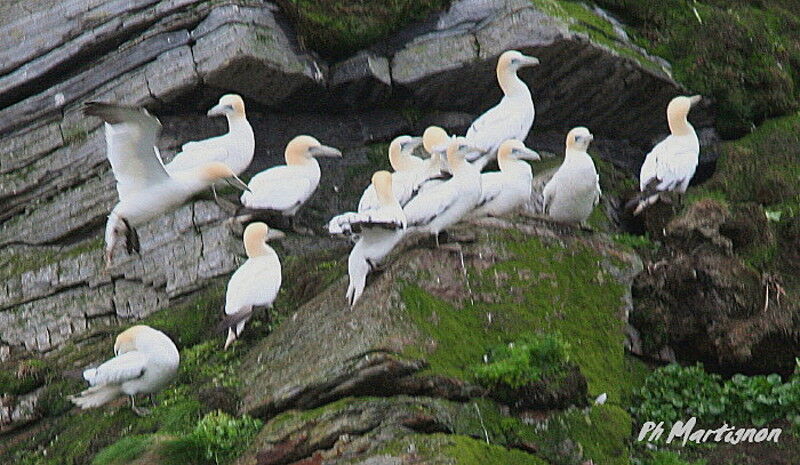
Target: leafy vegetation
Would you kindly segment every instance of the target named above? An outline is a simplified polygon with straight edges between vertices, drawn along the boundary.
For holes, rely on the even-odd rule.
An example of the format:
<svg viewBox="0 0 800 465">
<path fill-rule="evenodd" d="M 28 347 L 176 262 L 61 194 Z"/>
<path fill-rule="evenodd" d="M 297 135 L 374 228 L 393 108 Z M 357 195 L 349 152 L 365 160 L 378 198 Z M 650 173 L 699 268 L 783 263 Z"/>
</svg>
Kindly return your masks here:
<svg viewBox="0 0 800 465">
<path fill-rule="evenodd" d="M 700 364 L 688 367 L 672 364 L 651 373 L 638 393 L 640 402 L 631 409 L 640 423 L 651 420 L 663 421 L 667 424 L 697 416 L 698 424 L 708 426 L 720 425 L 726 423 L 744 426 L 762 426 L 774 420 L 786 419 L 800 426 L 800 380 L 797 376 L 784 384 L 778 374 L 752 376 L 736 375 L 725 381 L 719 375 L 707 373 Z"/>
<path fill-rule="evenodd" d="M 648 453 L 647 458 L 642 461 L 640 465 L 706 465 L 706 460 L 690 461 L 684 460 L 678 453 L 670 451 L 652 451 Z"/>
<path fill-rule="evenodd" d="M 198 465 L 222 465 L 232 462 L 249 444 L 252 439 L 263 425 L 263 421 L 246 416 L 235 418 L 221 411 L 214 411 L 202 418 L 191 433 L 182 437 L 165 441 L 159 446 L 159 454 L 168 465 L 174 465 L 190 463 Z"/>
<path fill-rule="evenodd" d="M 524 334 L 513 342 L 496 346 L 490 349 L 485 364 L 480 364 L 473 367 L 474 376 L 482 385 L 491 386 L 502 384 L 512 388 L 518 388 L 532 382 L 539 381 L 548 376 L 558 373 L 566 364 L 569 360 L 569 344 L 558 334 L 530 334 Z"/>
</svg>

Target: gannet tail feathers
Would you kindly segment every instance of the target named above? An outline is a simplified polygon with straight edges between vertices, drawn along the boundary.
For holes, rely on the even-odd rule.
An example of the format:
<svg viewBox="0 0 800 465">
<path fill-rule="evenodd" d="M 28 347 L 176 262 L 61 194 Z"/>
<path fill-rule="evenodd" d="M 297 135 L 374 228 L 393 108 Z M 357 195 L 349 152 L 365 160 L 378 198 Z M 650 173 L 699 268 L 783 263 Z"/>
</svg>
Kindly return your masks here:
<svg viewBox="0 0 800 465">
<path fill-rule="evenodd" d="M 87 409 L 101 406 L 121 395 L 121 389 L 119 385 L 111 384 L 107 385 L 94 386 L 87 389 L 76 395 L 67 397 L 69 400 L 82 409 Z"/>
<path fill-rule="evenodd" d="M 639 215 L 643 210 L 658 202 L 661 191 L 657 189 L 660 181 L 655 177 L 643 190 L 626 203 L 625 210 L 632 213 L 635 216 Z"/>
<path fill-rule="evenodd" d="M 366 280 L 367 276 L 370 271 L 370 266 L 368 262 L 361 257 L 354 257 L 352 253 L 348 261 L 349 284 L 346 295 L 350 307 L 354 306 L 361 296 L 366 285 Z"/>
</svg>

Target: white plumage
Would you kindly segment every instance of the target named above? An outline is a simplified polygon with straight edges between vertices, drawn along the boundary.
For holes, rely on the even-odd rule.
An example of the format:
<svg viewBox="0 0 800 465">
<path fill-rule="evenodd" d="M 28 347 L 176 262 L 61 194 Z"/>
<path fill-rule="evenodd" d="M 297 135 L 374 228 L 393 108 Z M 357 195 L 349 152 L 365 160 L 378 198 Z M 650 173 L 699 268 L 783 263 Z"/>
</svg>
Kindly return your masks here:
<svg viewBox="0 0 800 465">
<path fill-rule="evenodd" d="M 389 145 L 389 160 L 394 171 L 392 175 L 392 189 L 395 197 L 402 206 L 414 195 L 428 162 L 410 154 L 423 140 L 404 135 L 396 138 Z M 360 199 L 358 206 L 358 212 L 364 212 L 382 207 L 376 193 L 374 185 L 370 184 L 365 190 Z"/>
<path fill-rule="evenodd" d="M 226 317 L 223 323 L 228 329 L 228 334 L 225 344 L 225 349 L 240 336 L 255 307 L 260 306 L 271 307 L 280 289 L 282 278 L 281 264 L 278 256 L 274 250 L 266 244 L 270 230 L 265 223 L 258 222 L 249 224 L 245 230 L 243 241 L 248 258 L 232 275 L 227 285 L 225 311 Z"/>
<path fill-rule="evenodd" d="M 692 125 L 688 122 L 687 117 L 691 107 L 701 100 L 700 96 L 687 97 L 679 96 L 672 99 L 667 108 L 667 118 L 671 134 L 656 145 L 646 157 L 640 172 L 640 189 L 645 195 L 639 201 L 635 211 L 636 215 L 648 205 L 653 204 L 658 197 L 657 192 L 672 191 L 684 194 L 695 172 L 698 164 L 700 147 L 698 138 Z"/>
<path fill-rule="evenodd" d="M 226 116 L 229 129 L 227 134 L 199 141 L 189 142 L 183 145 L 180 153 L 176 154 L 172 161 L 166 165 L 167 172 L 171 174 L 196 167 L 209 162 L 222 162 L 229 166 L 236 175 L 241 175 L 250 164 L 253 158 L 255 146 L 255 140 L 252 128 L 246 117 L 244 103 L 240 96 L 232 94 L 222 96 L 218 103 L 207 112 L 208 116 Z"/>
<path fill-rule="evenodd" d="M 594 163 L 586 151 L 593 138 L 592 134 L 584 127 L 576 127 L 567 134 L 565 160 L 544 188 L 544 213 L 557 221 L 575 223 L 584 223 L 590 215 L 594 207 L 598 203 L 601 193 L 598 176 Z"/>
<path fill-rule="evenodd" d="M 477 168 L 465 161 L 465 156 L 475 152 L 466 142 L 464 138 L 459 137 L 452 141 L 447 150 L 447 158 L 452 177 L 445 181 L 421 192 L 410 201 L 404 208 L 409 228 L 418 231 L 429 233 L 438 237 L 439 232 L 459 221 L 478 204 L 481 194 L 481 175 Z"/>
<path fill-rule="evenodd" d="M 394 179 L 387 171 L 377 171 L 371 179 L 380 207 L 364 212 L 349 212 L 332 218 L 328 225 L 329 233 L 334 234 L 358 234 L 358 238 L 348 258 L 349 284 L 346 297 L 351 306 L 355 305 L 363 292 L 369 272 L 380 264 L 402 238 L 406 225 L 406 218 L 402 208 L 393 193 L 392 184 Z"/>
<path fill-rule="evenodd" d="M 310 136 L 302 135 L 296 137 L 290 141 L 285 150 L 286 165 L 275 166 L 259 173 L 250 180 L 249 185 L 250 191 L 244 193 L 241 197 L 241 203 L 246 207 L 253 209 L 262 209 L 278 211 L 285 216 L 293 217 L 315 191 L 319 183 L 321 175 L 320 167 L 315 157 L 319 156 L 332 157 L 341 157 L 341 152 L 337 149 L 321 145 L 316 139 Z"/>
<path fill-rule="evenodd" d="M 131 397 L 131 407 L 138 414 L 142 414 L 144 410 L 135 408 L 134 396 L 138 394 L 150 394 L 163 390 L 175 377 L 179 366 L 180 356 L 176 347 L 172 340 L 162 332 L 145 325 L 136 325 L 117 335 L 114 347 L 115 357 L 97 367 L 85 370 L 84 377 L 89 383 L 91 387 L 68 399 L 83 409 L 98 407 L 123 394 Z"/>
<path fill-rule="evenodd" d="M 526 148 L 522 141 L 512 139 L 504 142 L 499 148 L 497 156 L 500 172 L 489 172 L 481 174 L 481 197 L 476 208 L 470 214 L 470 218 L 478 218 L 486 216 L 501 216 L 514 211 L 530 199 L 532 187 L 532 168 L 522 159 L 537 160 L 541 159 L 535 151 Z"/>
<path fill-rule="evenodd" d="M 110 213 L 105 232 L 107 266 L 110 265 L 116 243 L 122 236 L 128 252 L 139 251 L 138 237 L 134 228 L 180 206 L 193 196 L 219 180 L 225 180 L 243 189 L 248 188 L 227 165 L 217 162 L 207 163 L 169 175 L 166 171 L 155 145 L 161 129 L 159 121 L 143 109 L 96 102 L 86 103 L 85 114 L 98 117 L 104 120 L 107 145 L 107 154 L 115 177 L 120 201 Z"/>
<path fill-rule="evenodd" d="M 500 144 L 509 139 L 524 141 L 528 134 L 534 121 L 535 111 L 530 91 L 526 84 L 517 75 L 517 71 L 520 67 L 537 65 L 540 61 L 536 58 L 524 55 L 517 51 L 511 50 L 503 53 L 499 58 L 496 70 L 498 82 L 504 94 L 500 102 L 476 119 L 469 128 L 465 136 L 467 144 L 483 151 L 485 154 L 476 154 L 469 157 L 468 161 L 475 162 L 479 170 L 495 157 Z"/>
</svg>

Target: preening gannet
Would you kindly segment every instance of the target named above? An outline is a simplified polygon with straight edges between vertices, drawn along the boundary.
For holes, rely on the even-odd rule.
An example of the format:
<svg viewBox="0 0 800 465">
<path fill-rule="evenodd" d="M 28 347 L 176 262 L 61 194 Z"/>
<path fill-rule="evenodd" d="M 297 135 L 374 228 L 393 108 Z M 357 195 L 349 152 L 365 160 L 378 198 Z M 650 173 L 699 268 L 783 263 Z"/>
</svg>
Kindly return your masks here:
<svg viewBox="0 0 800 465">
<path fill-rule="evenodd" d="M 315 157 L 341 157 L 342 153 L 337 149 L 319 144 L 318 140 L 310 136 L 300 135 L 291 140 L 287 145 L 285 151 L 286 165 L 275 166 L 257 174 L 250 180 L 249 185 L 250 191 L 244 193 L 241 197 L 241 202 L 246 208 L 279 211 L 285 216 L 291 217 L 294 224 L 294 217 L 297 212 L 313 194 L 319 183 L 321 175 L 320 167 Z"/>
<path fill-rule="evenodd" d="M 211 116 L 223 116 L 227 118 L 229 130 L 227 134 L 199 141 L 194 141 L 184 144 L 181 150 L 166 167 L 167 172 L 171 174 L 196 167 L 206 163 L 215 161 L 225 163 L 237 176 L 245 171 L 252 161 L 255 147 L 255 140 L 252 128 L 246 117 L 244 103 L 240 96 L 233 94 L 228 94 L 220 98 L 219 103 L 210 109 L 206 115 Z"/>
<path fill-rule="evenodd" d="M 598 203 L 601 193 L 598 176 L 594 163 L 586 151 L 590 143 L 593 139 L 593 135 L 584 127 L 576 127 L 569 132 L 566 139 L 566 152 L 564 161 L 550 180 L 546 185 L 543 191 L 544 201 L 544 213 L 559 222 L 584 223 L 590 215 L 594 207 Z"/>
<path fill-rule="evenodd" d="M 667 108 L 667 118 L 671 134 L 656 145 L 646 157 L 640 172 L 640 185 L 641 195 L 628 204 L 629 208 L 635 207 L 634 214 L 638 214 L 649 205 L 653 204 L 658 198 L 658 193 L 664 191 L 685 192 L 697 168 L 700 148 L 698 138 L 692 125 L 688 122 L 687 117 L 691 108 L 701 100 L 701 96 L 697 95 L 691 97 L 679 96 L 672 99 Z"/>
<path fill-rule="evenodd" d="M 532 186 L 532 170 L 529 164 L 521 160 L 541 160 L 536 152 L 525 147 L 524 143 L 518 140 L 511 139 L 502 143 L 498 150 L 497 158 L 500 170 L 499 172 L 489 172 L 481 174 L 481 197 L 476 208 L 468 215 L 473 218 L 478 218 L 486 216 L 500 216 L 512 212 L 530 199 Z"/>
<path fill-rule="evenodd" d="M 90 101 L 83 110 L 86 115 L 100 117 L 105 123 L 105 133 L 107 144 L 107 155 L 117 182 L 117 189 L 120 201 L 109 214 L 105 234 L 105 246 L 106 264 L 110 265 L 116 243 L 123 237 L 127 252 L 139 251 L 139 241 L 135 228 L 182 205 L 193 196 L 221 179 L 245 191 L 247 187 L 226 164 L 218 162 L 210 162 L 188 169 L 167 174 L 155 145 L 161 129 L 161 123 L 144 109 Z"/>
<path fill-rule="evenodd" d="M 414 194 L 427 161 L 411 155 L 415 148 L 420 145 L 422 139 L 405 135 L 395 138 L 389 145 L 389 160 L 394 171 L 392 175 L 392 188 L 395 196 L 401 205 L 405 204 Z M 363 193 L 358 205 L 358 212 L 364 212 L 382 207 L 375 192 L 375 188 L 371 183 Z"/>
<path fill-rule="evenodd" d="M 134 396 L 138 394 L 149 394 L 157 392 L 166 387 L 176 376 L 180 359 L 179 352 L 170 338 L 162 332 L 145 325 L 138 325 L 125 330 L 117 336 L 114 346 L 115 357 L 105 362 L 98 367 L 85 370 L 83 376 L 89 382 L 90 387 L 77 395 L 67 398 L 82 409 L 97 407 L 105 404 L 121 395 L 130 396 L 132 410 L 139 415 L 145 414 L 146 410 L 135 407 Z"/>
<path fill-rule="evenodd" d="M 443 230 L 459 221 L 478 204 L 481 194 L 481 176 L 479 170 L 464 159 L 467 155 L 475 153 L 475 149 L 468 145 L 465 138 L 459 137 L 450 142 L 447 151 L 447 159 L 452 178 L 422 191 L 403 208 L 410 228 L 435 235 L 438 243 L 438 234 Z"/>
<path fill-rule="evenodd" d="M 329 232 L 333 234 L 344 234 L 357 233 L 359 237 L 350 254 L 348 260 L 349 284 L 346 296 L 350 305 L 354 306 L 363 292 L 369 272 L 376 268 L 402 238 L 406 225 L 406 218 L 402 208 L 393 193 L 393 176 L 386 171 L 379 171 L 373 174 L 372 181 L 380 207 L 369 211 L 358 213 L 352 212 L 343 214 L 331 219 L 328 226 Z"/>
<path fill-rule="evenodd" d="M 281 264 L 278 256 L 272 248 L 266 244 L 270 231 L 266 224 L 259 222 L 248 224 L 244 232 L 243 242 L 248 259 L 237 269 L 231 277 L 227 286 L 225 310 L 226 315 L 221 325 L 228 328 L 227 338 L 223 349 L 225 349 L 240 336 L 255 307 L 263 306 L 270 308 L 278 294 L 281 285 L 282 277 Z"/>
<path fill-rule="evenodd" d="M 535 111 L 530 91 L 527 85 L 517 76 L 517 72 L 521 67 L 539 65 L 539 60 L 534 57 L 527 56 L 515 50 L 510 50 L 503 53 L 499 58 L 496 69 L 498 82 L 504 94 L 500 102 L 476 119 L 469 128 L 465 136 L 468 144 L 483 151 L 485 153 L 469 156 L 468 161 L 476 163 L 476 167 L 480 170 L 495 157 L 500 144 L 509 139 L 525 140 L 534 120 Z"/>
</svg>

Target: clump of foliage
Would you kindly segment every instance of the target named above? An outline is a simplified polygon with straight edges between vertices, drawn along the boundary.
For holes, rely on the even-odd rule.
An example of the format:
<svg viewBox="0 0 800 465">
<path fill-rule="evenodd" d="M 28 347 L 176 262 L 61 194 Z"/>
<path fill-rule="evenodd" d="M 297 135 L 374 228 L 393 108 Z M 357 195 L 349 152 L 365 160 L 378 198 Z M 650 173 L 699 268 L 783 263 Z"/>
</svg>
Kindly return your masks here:
<svg viewBox="0 0 800 465">
<path fill-rule="evenodd" d="M 797 109 L 800 102 L 800 16 L 791 3 L 780 0 L 766 0 L 755 3 L 742 0 L 712 0 L 704 2 L 681 0 L 666 0 L 658 2 L 644 2 L 636 0 L 598 0 L 599 4 L 613 11 L 634 27 L 639 42 L 651 52 L 672 62 L 675 78 L 697 92 L 713 97 L 718 110 L 717 126 L 723 136 L 731 138 L 741 136 L 766 118 L 787 114 Z"/>
<path fill-rule="evenodd" d="M 486 386 L 504 385 L 514 389 L 519 388 L 530 383 L 540 381 L 552 375 L 559 373 L 569 361 L 569 346 L 559 333 L 545 334 L 533 334 L 529 333 L 510 343 L 493 347 L 486 356 L 486 363 L 474 366 L 473 373 L 476 380 Z"/>
<path fill-rule="evenodd" d="M 394 0 L 389 2 L 382 0 L 363 0 L 356 2 L 344 0 L 280 0 L 279 4 L 293 17 L 300 34 L 311 48 L 328 58 L 342 58 L 396 31 L 404 25 L 414 20 L 419 19 L 432 12 L 442 10 L 449 5 L 450 0 Z"/>
<path fill-rule="evenodd" d="M 159 453 L 168 464 L 180 464 L 191 463 L 200 465 L 207 464 L 220 465 L 230 463 L 246 449 L 253 438 L 263 425 L 263 421 L 247 416 L 236 418 L 220 411 L 215 411 L 208 414 L 201 419 L 191 433 L 182 437 L 164 442 L 161 447 Z"/>
<path fill-rule="evenodd" d="M 688 367 L 672 364 L 654 371 L 646 380 L 643 386 L 638 392 L 639 402 L 631 410 L 640 422 L 649 421 L 663 421 L 667 424 L 697 416 L 698 424 L 707 426 L 720 425 L 724 423 L 743 425 L 762 426 L 776 419 L 786 419 L 800 426 L 800 376 L 784 383 L 778 374 L 752 376 L 736 375 L 725 381 L 719 375 L 707 373 L 700 364 Z"/>
<path fill-rule="evenodd" d="M 691 461 L 684 460 L 678 453 L 670 451 L 653 451 L 649 453 L 647 458 L 641 461 L 641 465 L 704 465 L 707 463 L 705 460 Z"/>
</svg>

